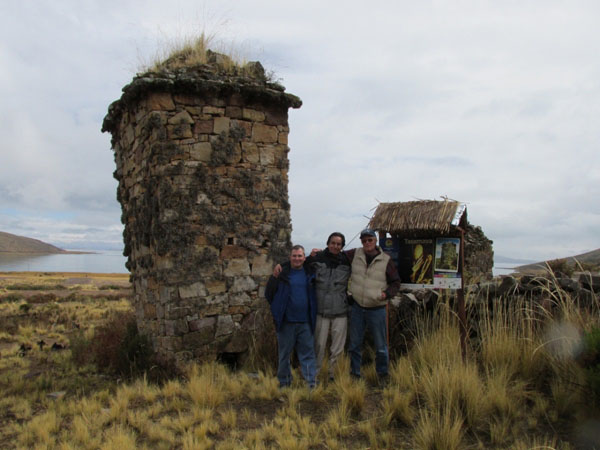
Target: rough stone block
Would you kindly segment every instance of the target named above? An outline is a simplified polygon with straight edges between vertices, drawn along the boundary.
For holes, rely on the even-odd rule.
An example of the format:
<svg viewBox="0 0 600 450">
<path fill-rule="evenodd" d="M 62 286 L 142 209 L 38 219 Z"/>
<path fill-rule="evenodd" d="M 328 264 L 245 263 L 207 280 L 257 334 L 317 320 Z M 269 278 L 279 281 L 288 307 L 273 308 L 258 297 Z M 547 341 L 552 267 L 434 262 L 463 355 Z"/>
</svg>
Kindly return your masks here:
<svg viewBox="0 0 600 450">
<path fill-rule="evenodd" d="M 248 305 L 250 304 L 252 300 L 250 296 L 245 292 L 243 292 L 238 294 L 232 295 L 230 297 L 229 304 L 237 306 L 242 305 Z"/>
<path fill-rule="evenodd" d="M 251 272 L 252 276 L 268 276 L 272 274 L 274 264 L 272 260 L 266 255 L 256 255 L 252 261 L 252 268 Z"/>
<path fill-rule="evenodd" d="M 279 108 L 272 108 L 265 111 L 265 123 L 272 125 L 287 125 L 288 121 L 288 113 L 287 108 L 283 110 Z"/>
<path fill-rule="evenodd" d="M 169 303 L 165 309 L 165 318 L 168 320 L 176 320 L 181 319 L 187 316 L 190 312 L 189 308 L 185 307 L 179 307 Z"/>
<path fill-rule="evenodd" d="M 217 327 L 215 337 L 223 336 L 224 335 L 228 335 L 232 333 L 234 329 L 234 323 L 231 315 L 222 315 L 218 317 L 217 323 Z"/>
<path fill-rule="evenodd" d="M 207 304 L 214 305 L 221 305 L 227 303 L 229 298 L 228 295 L 213 295 L 215 296 L 210 296 L 206 298 L 206 300 Z M 205 314 L 209 314 L 207 313 L 205 312 Z"/>
<path fill-rule="evenodd" d="M 204 106 L 202 110 L 204 114 L 216 116 L 224 116 L 225 112 L 225 108 L 221 107 L 209 106 Z"/>
<path fill-rule="evenodd" d="M 143 305 L 144 313 L 144 318 L 147 320 L 152 320 L 157 318 L 157 315 L 156 306 L 152 304 L 148 303 L 147 303 Z"/>
<path fill-rule="evenodd" d="M 243 117 L 242 114 L 242 108 L 238 106 L 226 106 L 225 110 L 225 114 L 226 116 L 231 118 L 232 119 L 240 119 Z"/>
<path fill-rule="evenodd" d="M 237 319 L 238 321 L 241 320 L 242 315 L 247 314 L 251 311 L 250 307 L 249 306 L 241 305 L 230 305 L 227 312 L 232 315 L 233 315 L 233 319 L 236 320 L 235 316 L 239 316 Z"/>
<path fill-rule="evenodd" d="M 262 165 L 273 165 L 275 161 L 275 159 L 276 149 L 272 146 L 266 146 L 260 148 L 260 161 Z"/>
<path fill-rule="evenodd" d="M 237 120 L 232 120 L 231 122 L 231 126 L 234 127 L 234 126 L 240 128 L 244 129 L 244 133 L 245 137 L 250 137 L 252 132 L 252 123 L 247 121 Z"/>
<path fill-rule="evenodd" d="M 193 137 L 191 125 L 185 124 L 180 124 L 176 125 L 168 125 L 167 130 L 169 139 L 188 139 Z"/>
<path fill-rule="evenodd" d="M 166 286 L 161 286 L 159 289 L 159 299 L 161 304 L 169 303 L 171 301 L 172 297 L 172 293 L 174 292 L 174 288 Z"/>
<path fill-rule="evenodd" d="M 249 264 L 247 259 L 233 259 L 225 261 L 225 265 L 224 274 L 226 276 L 230 276 L 234 277 L 247 275 L 251 274 Z"/>
<path fill-rule="evenodd" d="M 180 336 L 164 336 L 159 338 L 160 340 L 160 346 L 164 351 L 171 352 L 176 352 L 182 350 L 183 346 L 183 338 Z"/>
<path fill-rule="evenodd" d="M 160 256 L 155 258 L 155 262 L 156 266 L 159 270 L 163 270 L 170 269 L 174 267 L 172 259 L 169 257 L 160 257 Z"/>
<path fill-rule="evenodd" d="M 210 295 L 223 293 L 227 290 L 225 282 L 220 280 L 212 280 L 206 282 L 206 287 Z"/>
<path fill-rule="evenodd" d="M 236 330 L 235 332 L 225 347 L 223 352 L 234 353 L 241 353 L 246 351 L 249 347 L 249 343 L 251 340 L 249 333 L 240 330 Z"/>
<path fill-rule="evenodd" d="M 187 321 L 183 319 L 176 320 L 164 320 L 165 328 L 165 334 L 168 336 L 180 336 L 185 334 L 189 332 Z"/>
<path fill-rule="evenodd" d="M 199 142 L 199 143 L 191 145 L 189 149 L 191 159 L 206 162 L 210 161 L 212 153 L 212 145 L 208 142 Z"/>
<path fill-rule="evenodd" d="M 230 127 L 230 118 L 226 117 L 218 117 L 214 119 L 214 124 L 213 133 L 218 134 L 219 134 L 223 132 L 228 132 Z"/>
<path fill-rule="evenodd" d="M 149 94 L 146 100 L 146 105 L 147 109 L 151 111 L 158 110 L 166 110 L 170 111 L 175 109 L 175 105 L 172 98 L 171 94 L 167 93 L 154 92 Z"/>
<path fill-rule="evenodd" d="M 133 143 L 135 138 L 135 134 L 134 129 L 132 125 L 128 125 L 125 129 L 124 133 L 125 143 L 127 146 L 131 146 Z"/>
<path fill-rule="evenodd" d="M 245 120 L 249 120 L 253 122 L 263 122 L 265 119 L 265 114 L 264 112 L 249 108 L 243 108 L 242 112 L 242 116 Z"/>
<path fill-rule="evenodd" d="M 185 299 L 199 297 L 204 297 L 208 294 L 205 286 L 202 282 L 197 282 L 187 286 L 179 286 L 179 294 L 182 299 Z"/>
<path fill-rule="evenodd" d="M 194 133 L 197 134 L 212 134 L 213 130 L 214 124 L 212 119 L 208 120 L 198 120 L 194 125 Z"/>
<path fill-rule="evenodd" d="M 278 129 L 274 126 L 265 125 L 260 123 L 254 123 L 252 130 L 252 142 L 271 143 L 276 143 L 278 139 Z"/>
<path fill-rule="evenodd" d="M 188 349 L 195 349 L 201 346 L 208 344 L 213 341 L 215 336 L 213 327 L 205 327 L 198 331 L 188 333 L 183 336 L 183 348 Z"/>
<path fill-rule="evenodd" d="M 238 246 L 234 245 L 225 245 L 221 251 L 220 258 L 222 259 L 226 259 L 245 258 L 248 254 L 248 250 L 243 247 Z"/>
<path fill-rule="evenodd" d="M 200 331 L 201 330 L 208 327 L 212 328 L 216 325 L 217 320 L 215 316 L 207 317 L 188 321 L 188 324 L 190 332 Z"/>
<path fill-rule="evenodd" d="M 234 281 L 232 286 L 230 289 L 230 293 L 236 293 L 252 291 L 257 288 L 256 282 L 250 277 L 237 277 Z"/>
<path fill-rule="evenodd" d="M 249 142 L 242 142 L 242 147 L 243 159 L 247 162 L 251 163 L 256 164 L 260 162 L 260 153 L 258 147 L 255 143 Z"/>
<path fill-rule="evenodd" d="M 169 118 L 167 122 L 172 125 L 176 125 L 185 124 L 189 125 L 194 124 L 194 121 L 191 116 L 186 110 L 182 111 Z"/>
<path fill-rule="evenodd" d="M 164 319 L 165 315 L 165 309 L 164 305 L 160 304 L 157 304 L 156 307 L 156 317 L 159 321 L 160 320 Z"/>
</svg>

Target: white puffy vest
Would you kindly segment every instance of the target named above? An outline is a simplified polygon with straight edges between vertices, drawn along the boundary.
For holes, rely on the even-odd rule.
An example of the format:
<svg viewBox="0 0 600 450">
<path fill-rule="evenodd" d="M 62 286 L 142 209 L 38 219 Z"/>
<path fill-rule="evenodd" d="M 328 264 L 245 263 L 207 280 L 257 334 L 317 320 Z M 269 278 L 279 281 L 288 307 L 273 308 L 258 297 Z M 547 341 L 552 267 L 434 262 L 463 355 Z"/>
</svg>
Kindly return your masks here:
<svg viewBox="0 0 600 450">
<path fill-rule="evenodd" d="M 386 269 L 390 256 L 382 252 L 374 258 L 370 265 L 367 266 L 366 256 L 362 248 L 357 248 L 354 255 L 349 290 L 354 299 L 361 307 L 369 307 L 386 306 L 387 300 L 381 300 L 381 293 L 387 288 Z"/>
</svg>

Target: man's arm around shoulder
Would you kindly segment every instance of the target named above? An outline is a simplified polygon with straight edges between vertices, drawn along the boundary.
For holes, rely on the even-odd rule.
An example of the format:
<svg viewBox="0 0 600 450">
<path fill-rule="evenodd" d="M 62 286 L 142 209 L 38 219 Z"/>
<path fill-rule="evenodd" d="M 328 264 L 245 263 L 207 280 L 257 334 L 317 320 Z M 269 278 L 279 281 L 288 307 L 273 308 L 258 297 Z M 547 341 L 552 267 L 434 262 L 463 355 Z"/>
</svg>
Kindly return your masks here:
<svg viewBox="0 0 600 450">
<path fill-rule="evenodd" d="M 278 288 L 279 283 L 279 279 L 278 277 L 270 276 L 265 289 L 265 297 L 269 303 L 270 304 L 272 303 Z"/>
<path fill-rule="evenodd" d="M 386 279 L 388 286 L 386 290 L 386 298 L 391 298 L 398 294 L 399 290 L 400 290 L 401 280 L 396 266 L 392 259 L 390 258 L 386 267 Z"/>
</svg>

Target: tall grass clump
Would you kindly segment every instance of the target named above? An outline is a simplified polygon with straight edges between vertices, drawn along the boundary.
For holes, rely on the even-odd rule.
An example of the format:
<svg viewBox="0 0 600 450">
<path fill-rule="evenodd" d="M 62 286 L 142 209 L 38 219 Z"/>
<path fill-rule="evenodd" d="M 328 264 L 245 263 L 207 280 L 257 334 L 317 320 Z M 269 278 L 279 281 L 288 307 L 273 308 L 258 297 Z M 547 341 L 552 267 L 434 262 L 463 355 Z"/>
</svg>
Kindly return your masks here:
<svg viewBox="0 0 600 450">
<path fill-rule="evenodd" d="M 156 364 L 150 341 L 146 336 L 139 333 L 133 313 L 113 313 L 108 319 L 93 330 L 81 330 L 70 336 L 70 343 L 72 358 L 79 366 L 92 363 L 101 370 L 132 378 L 139 376 L 150 370 Z"/>
<path fill-rule="evenodd" d="M 509 301 L 503 300 L 494 302 L 491 308 L 483 308 L 478 315 L 478 320 L 476 324 L 478 339 L 476 343 L 484 369 L 489 373 L 498 372 L 510 379 L 522 378 L 526 380 L 534 381 L 539 380 L 539 376 L 547 369 L 547 360 L 543 352 L 535 351 L 538 344 L 536 334 L 542 325 L 539 318 L 534 313 L 532 304 L 518 297 Z"/>
<path fill-rule="evenodd" d="M 256 70 L 257 66 L 253 63 L 249 63 L 245 55 L 249 52 L 240 45 L 217 38 L 219 33 L 209 33 L 202 30 L 199 34 L 195 33 L 177 37 L 173 39 L 163 39 L 158 51 L 150 63 L 141 65 L 141 72 L 158 72 L 176 70 L 184 68 L 195 68 L 206 65 L 211 65 L 213 70 L 227 76 L 238 76 L 254 78 L 260 81 L 270 81 L 273 77 L 272 73 L 265 74 L 263 69 Z"/>
</svg>

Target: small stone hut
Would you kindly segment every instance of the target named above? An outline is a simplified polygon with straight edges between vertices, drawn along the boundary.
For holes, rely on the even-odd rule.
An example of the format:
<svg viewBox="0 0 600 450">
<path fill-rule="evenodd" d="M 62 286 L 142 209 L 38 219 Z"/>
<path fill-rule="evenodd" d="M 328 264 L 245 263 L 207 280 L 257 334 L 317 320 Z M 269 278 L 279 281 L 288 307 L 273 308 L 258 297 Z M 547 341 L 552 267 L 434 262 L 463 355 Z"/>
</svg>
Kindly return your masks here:
<svg viewBox="0 0 600 450">
<path fill-rule="evenodd" d="M 302 106 L 299 98 L 286 92 L 283 86 L 268 80 L 261 65 L 257 62 L 238 67 L 225 57 L 208 51 L 208 62 L 195 65 L 165 65 L 161 68 L 135 77 L 123 90 L 121 98 L 110 105 L 101 130 L 111 133 L 116 166 L 115 177 L 119 181 L 117 195 L 122 208 L 125 250 L 134 290 L 136 315 L 139 330 L 148 335 L 160 356 L 178 360 L 212 360 L 222 355 L 238 355 L 247 351 L 254 327 L 256 310 L 264 306 L 263 289 L 274 262 L 285 258 L 290 246 L 291 226 L 288 198 L 288 109 Z"/>
<path fill-rule="evenodd" d="M 486 237 L 481 228 L 468 224 L 466 206 L 459 202 L 446 199 L 442 201 L 432 200 L 424 200 L 404 202 L 380 203 L 369 223 L 369 227 L 379 231 L 404 238 L 420 238 L 434 236 L 450 236 L 461 237 L 461 228 L 464 233 L 464 253 L 465 265 L 463 273 L 466 282 L 492 278 L 493 258 L 492 241 Z"/>
</svg>

